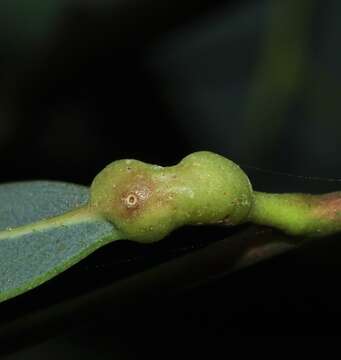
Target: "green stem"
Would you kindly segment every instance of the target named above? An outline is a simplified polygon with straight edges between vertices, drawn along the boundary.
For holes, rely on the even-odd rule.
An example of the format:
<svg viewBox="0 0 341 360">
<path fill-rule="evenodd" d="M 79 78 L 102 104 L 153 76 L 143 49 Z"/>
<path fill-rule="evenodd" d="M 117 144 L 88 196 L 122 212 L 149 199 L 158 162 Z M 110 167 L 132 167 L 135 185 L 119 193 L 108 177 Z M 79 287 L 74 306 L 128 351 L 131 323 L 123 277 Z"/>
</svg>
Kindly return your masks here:
<svg viewBox="0 0 341 360">
<path fill-rule="evenodd" d="M 249 221 L 257 224 L 269 226 L 277 228 L 290 235 L 307 236 L 326 236 L 341 231 L 341 192 L 336 192 L 320 195 L 301 194 L 297 193 L 289 194 L 270 194 L 254 191 L 254 202 L 252 207 L 248 216 Z"/>
</svg>

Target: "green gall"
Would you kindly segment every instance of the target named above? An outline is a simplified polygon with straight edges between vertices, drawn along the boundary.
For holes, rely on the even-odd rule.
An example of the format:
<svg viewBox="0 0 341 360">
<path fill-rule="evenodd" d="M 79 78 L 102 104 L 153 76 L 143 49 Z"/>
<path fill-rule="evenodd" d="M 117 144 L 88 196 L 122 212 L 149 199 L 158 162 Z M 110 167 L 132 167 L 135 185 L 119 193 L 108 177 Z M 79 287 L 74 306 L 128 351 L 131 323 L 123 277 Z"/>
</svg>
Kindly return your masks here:
<svg viewBox="0 0 341 360">
<path fill-rule="evenodd" d="M 93 209 L 115 225 L 127 239 L 143 242 L 151 242 L 159 240 L 178 227 L 188 224 L 206 224 L 224 222 L 231 224 L 238 224 L 247 220 L 253 201 L 253 195 L 251 185 L 245 173 L 233 162 L 219 155 L 210 152 L 200 151 L 185 157 L 177 166 L 163 167 L 149 164 L 134 160 L 119 160 L 110 164 L 96 176 L 91 186 L 91 196 L 90 205 Z"/>
</svg>

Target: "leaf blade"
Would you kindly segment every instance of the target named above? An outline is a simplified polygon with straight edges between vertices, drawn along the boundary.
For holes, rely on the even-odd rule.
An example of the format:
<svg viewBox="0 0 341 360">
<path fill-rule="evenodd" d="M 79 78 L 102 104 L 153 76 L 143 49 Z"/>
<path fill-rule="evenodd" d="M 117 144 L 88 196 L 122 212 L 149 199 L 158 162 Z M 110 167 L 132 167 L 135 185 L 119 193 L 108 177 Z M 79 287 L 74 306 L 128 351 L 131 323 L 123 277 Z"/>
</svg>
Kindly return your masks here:
<svg viewBox="0 0 341 360">
<path fill-rule="evenodd" d="M 22 235 L 14 238 L 0 240 L 0 251 L 1 255 L 0 270 L 0 301 L 3 301 L 34 288 L 62 272 L 81 260 L 94 251 L 108 242 L 119 239 L 120 235 L 115 230 L 111 224 L 103 220 L 95 219 L 92 221 L 88 220 L 84 222 L 45 230 Z"/>
<path fill-rule="evenodd" d="M 108 242 L 120 239 L 121 235 L 112 224 L 94 214 L 84 211 L 89 195 L 88 188 L 71 184 L 56 182 L 37 182 L 5 184 L 0 186 L 0 302 L 16 296 L 36 287 L 62 272 Z M 43 220 L 44 226 L 37 226 L 39 220 Z M 61 216 L 57 222 L 53 220 L 59 216 Z M 26 231 L 16 231 L 24 227 Z"/>
<path fill-rule="evenodd" d="M 28 181 L 26 182 L 19 182 L 4 184 L 0 185 L 0 230 L 4 230 L 7 228 L 12 228 L 28 224 L 46 218 L 56 216 L 73 209 L 85 205 L 89 199 L 89 190 L 87 187 L 73 184 L 54 181 Z"/>
</svg>

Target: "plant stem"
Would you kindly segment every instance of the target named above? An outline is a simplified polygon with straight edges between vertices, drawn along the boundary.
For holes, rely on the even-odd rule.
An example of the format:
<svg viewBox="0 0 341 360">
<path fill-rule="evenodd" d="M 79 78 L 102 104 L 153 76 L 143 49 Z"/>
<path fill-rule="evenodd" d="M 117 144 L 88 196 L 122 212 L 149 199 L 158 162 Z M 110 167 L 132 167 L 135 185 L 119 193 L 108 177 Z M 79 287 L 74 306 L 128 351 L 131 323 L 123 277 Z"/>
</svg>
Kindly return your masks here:
<svg viewBox="0 0 341 360">
<path fill-rule="evenodd" d="M 298 193 L 288 194 L 270 194 L 254 191 L 254 202 L 249 214 L 248 220 L 256 224 L 269 226 L 277 228 L 290 235 L 307 236 L 326 236 L 341 231 L 341 192 L 336 192 L 320 195 L 302 194 Z"/>
</svg>

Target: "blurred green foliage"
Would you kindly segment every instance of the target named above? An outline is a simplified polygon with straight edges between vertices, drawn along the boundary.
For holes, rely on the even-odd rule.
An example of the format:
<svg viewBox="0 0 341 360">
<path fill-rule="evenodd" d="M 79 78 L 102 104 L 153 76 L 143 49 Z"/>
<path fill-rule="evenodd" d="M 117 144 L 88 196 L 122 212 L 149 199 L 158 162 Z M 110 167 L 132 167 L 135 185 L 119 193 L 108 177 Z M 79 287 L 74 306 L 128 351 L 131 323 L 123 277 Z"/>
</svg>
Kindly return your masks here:
<svg viewBox="0 0 341 360">
<path fill-rule="evenodd" d="M 282 1 L 268 1 L 267 17 L 261 41 L 259 54 L 250 86 L 250 90 L 246 104 L 245 113 L 247 124 L 251 124 L 252 132 L 245 128 L 244 139 L 255 151 L 262 151 L 261 147 L 254 146 L 261 137 L 269 149 L 278 141 L 278 137 L 283 132 L 290 107 L 303 96 L 307 83 L 312 76 L 311 49 L 311 41 L 312 19 L 315 6 L 315 0 L 302 0 L 298 2 L 294 0 Z"/>
<path fill-rule="evenodd" d="M 201 149 L 213 150 L 240 163 L 289 172 L 340 178 L 335 160 L 341 127 L 339 106 L 341 52 L 339 48 L 341 3 L 337 0 L 235 1 L 206 2 L 212 7 L 211 11 L 194 12 L 188 22 L 182 14 L 198 4 L 191 0 L 184 5 L 173 1 L 125 1 L 3 0 L 0 5 L 0 151 L 0 162 L 6 161 L 9 153 L 18 158 L 18 146 L 24 146 L 28 152 L 35 146 L 46 149 L 47 156 L 89 166 L 89 158 L 102 159 L 103 163 L 94 166 L 93 174 L 106 163 L 116 158 L 131 155 L 136 158 L 149 146 L 146 160 L 165 163 L 162 154 L 169 153 L 168 159 L 181 158 L 186 153 Z M 151 126 L 158 123 L 173 126 L 175 136 L 185 144 L 175 155 L 160 139 L 158 144 L 160 151 L 155 152 L 150 145 L 162 137 L 152 138 Z M 106 125 L 108 117 L 113 125 L 125 126 L 132 121 L 139 126 L 132 144 L 110 142 Z M 75 146 L 62 129 L 66 126 L 79 135 Z M 85 171 L 87 178 L 73 178 L 83 184 L 91 175 Z M 26 132 L 26 139 L 17 139 L 19 132 Z M 111 152 L 112 157 L 104 160 L 103 155 Z M 141 115 L 148 114 L 142 127 Z M 100 152 L 102 143 L 110 149 Z M 101 134 L 95 139 L 94 127 Z M 157 131 L 164 130 L 161 124 Z"/>
<path fill-rule="evenodd" d="M 61 0 L 2 0 L 0 8 L 0 17 L 1 41 L 7 43 L 15 52 L 20 53 L 47 40 L 56 32 L 58 24 L 67 1 Z"/>
</svg>

